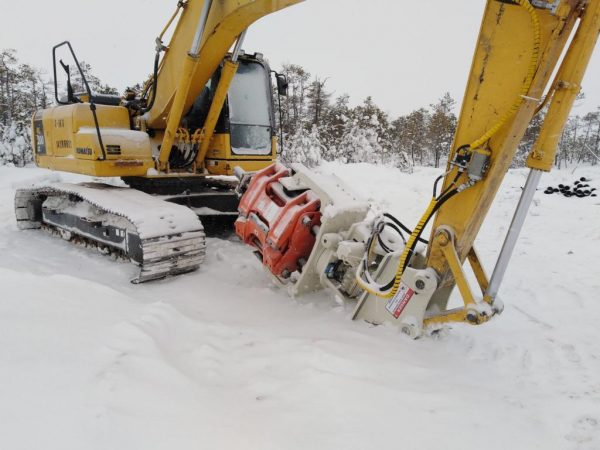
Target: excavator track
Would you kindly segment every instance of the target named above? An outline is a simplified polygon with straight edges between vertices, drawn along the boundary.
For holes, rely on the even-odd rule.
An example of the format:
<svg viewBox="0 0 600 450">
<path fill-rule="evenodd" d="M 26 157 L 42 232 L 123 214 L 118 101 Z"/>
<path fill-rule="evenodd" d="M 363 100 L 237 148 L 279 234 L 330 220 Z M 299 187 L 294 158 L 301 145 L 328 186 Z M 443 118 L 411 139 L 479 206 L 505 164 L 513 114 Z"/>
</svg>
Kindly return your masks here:
<svg viewBox="0 0 600 450">
<path fill-rule="evenodd" d="M 33 188 L 17 190 L 15 197 L 15 212 L 18 229 L 49 229 L 69 241 L 95 246 L 102 252 L 120 255 L 140 266 L 140 272 L 131 282 L 140 283 L 193 271 L 199 267 L 205 256 L 205 234 L 202 224 L 194 212 L 186 207 L 167 202 L 136 190 L 96 183 L 76 184 L 60 183 Z"/>
</svg>

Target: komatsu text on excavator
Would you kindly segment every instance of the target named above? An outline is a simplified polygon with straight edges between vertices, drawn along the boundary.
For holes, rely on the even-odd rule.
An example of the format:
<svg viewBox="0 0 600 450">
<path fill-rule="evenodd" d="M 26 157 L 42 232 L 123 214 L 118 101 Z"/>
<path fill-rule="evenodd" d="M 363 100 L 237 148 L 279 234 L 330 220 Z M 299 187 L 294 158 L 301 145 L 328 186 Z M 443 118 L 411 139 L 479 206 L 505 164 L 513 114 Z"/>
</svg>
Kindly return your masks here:
<svg viewBox="0 0 600 450">
<path fill-rule="evenodd" d="M 17 190 L 15 201 L 17 223 L 21 229 L 46 228 L 68 240 L 83 241 L 126 256 L 141 267 L 137 283 L 197 269 L 205 253 L 205 225 L 216 217 L 231 218 L 238 236 L 251 247 L 275 281 L 295 296 L 325 287 L 347 302 L 356 302 L 354 317 L 376 324 L 394 323 L 410 336 L 419 337 L 426 328 L 449 322 L 484 323 L 504 308 L 496 296 L 542 172 L 551 170 L 559 138 L 576 97 L 600 31 L 600 0 L 487 0 L 457 128 L 445 173 L 432 183 L 432 197 L 417 225 L 409 227 L 391 214 L 373 215 L 369 206 L 335 177 L 324 177 L 297 163 L 288 167 L 276 162 L 277 146 L 271 72 L 261 54 L 245 55 L 242 45 L 247 28 L 258 19 L 302 0 L 190 0 L 177 2 L 177 9 L 158 38 L 154 71 L 141 92 L 127 91 L 121 98 L 95 94 L 85 82 L 85 92 L 75 93 L 67 81 L 67 97 L 60 98 L 55 80 L 57 106 L 36 113 L 33 119 L 35 161 L 40 167 L 100 177 L 120 177 L 129 188 L 96 183 L 74 184 L 58 183 Z M 486 275 L 473 244 L 529 123 L 543 108 L 547 114 L 527 163 L 531 171 L 491 278 Z M 456 286 L 464 304 L 448 310 L 449 296 Z M 462 266 L 468 259 L 480 294 L 475 293 Z M 57 79 L 56 52 L 65 46 L 82 72 L 69 42 L 54 47 L 55 75 Z M 277 95 L 286 94 L 286 78 L 276 74 Z M 162 39 L 178 18 L 169 45 Z M 60 63 L 70 79 L 70 68 L 61 59 Z M 429 223 L 432 229 L 427 239 L 423 232 Z"/>
</svg>

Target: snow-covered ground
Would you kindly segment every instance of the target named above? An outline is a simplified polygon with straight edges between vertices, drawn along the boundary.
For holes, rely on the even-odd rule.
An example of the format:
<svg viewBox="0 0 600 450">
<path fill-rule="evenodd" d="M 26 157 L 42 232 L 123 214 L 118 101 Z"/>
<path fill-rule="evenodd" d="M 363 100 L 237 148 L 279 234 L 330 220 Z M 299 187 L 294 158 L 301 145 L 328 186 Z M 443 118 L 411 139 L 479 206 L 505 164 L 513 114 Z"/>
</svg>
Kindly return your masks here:
<svg viewBox="0 0 600 450">
<path fill-rule="evenodd" d="M 600 449 L 600 197 L 580 199 L 537 194 L 500 295 L 507 306 L 503 315 L 483 326 L 454 325 L 439 336 L 412 340 L 390 327 L 374 327 L 348 319 L 352 308 L 338 304 L 325 292 L 295 301 L 273 286 L 250 251 L 234 240 L 210 239 L 206 264 L 196 273 L 144 285 L 129 284 L 137 269 L 42 233 L 17 231 L 12 217 L 13 189 L 42 180 L 76 180 L 41 170 L 0 168 L 0 449 L 15 450 L 125 449 L 129 450 L 198 449 L 377 449 Z M 436 170 L 419 168 L 409 175 L 393 169 L 372 166 L 327 164 L 319 170 L 340 175 L 370 200 L 413 225 L 427 203 Z M 478 248 L 490 272 L 527 173 L 516 169 L 508 175 L 479 238 Z M 581 168 L 543 176 L 543 187 L 587 176 L 600 188 L 600 168 Z"/>
</svg>

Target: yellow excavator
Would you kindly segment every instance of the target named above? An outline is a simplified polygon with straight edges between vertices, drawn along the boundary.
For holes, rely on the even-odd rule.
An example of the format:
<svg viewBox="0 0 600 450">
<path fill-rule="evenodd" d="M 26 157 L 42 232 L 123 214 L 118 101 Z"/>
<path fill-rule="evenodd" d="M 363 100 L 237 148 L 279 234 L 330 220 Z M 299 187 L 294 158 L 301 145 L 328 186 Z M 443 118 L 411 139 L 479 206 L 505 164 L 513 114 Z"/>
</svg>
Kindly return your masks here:
<svg viewBox="0 0 600 450">
<path fill-rule="evenodd" d="M 129 92 L 121 98 L 100 97 L 89 90 L 79 95 L 68 88 L 66 100 L 57 98 L 58 106 L 36 113 L 33 122 L 36 163 L 42 167 L 96 176 L 121 177 L 131 188 L 92 184 L 54 184 L 18 191 L 14 200 L 19 228 L 47 228 L 70 240 L 83 240 L 126 255 L 141 266 L 139 282 L 193 270 L 200 264 L 204 251 L 203 212 L 236 210 L 235 231 L 251 247 L 275 280 L 295 296 L 325 287 L 347 301 L 356 302 L 354 318 L 376 323 L 392 322 L 412 337 L 419 337 L 427 326 L 449 322 L 484 323 L 503 309 L 497 293 L 542 172 L 551 170 L 559 138 L 578 92 L 600 31 L 600 0 L 487 0 L 456 132 L 445 173 L 432 183 L 432 197 L 417 225 L 411 228 L 389 213 L 373 217 L 368 206 L 336 177 L 319 175 L 296 163 L 287 167 L 273 162 L 276 158 L 276 139 L 270 71 L 260 54 L 246 55 L 240 50 L 247 27 L 258 18 L 301 1 L 193 0 L 178 2 L 177 10 L 158 39 L 154 73 L 139 95 Z M 547 111 L 540 133 L 527 162 L 530 174 L 491 278 L 487 277 L 473 244 L 530 121 L 542 110 Z M 456 286 L 465 305 L 448 310 L 449 296 Z M 467 279 L 463 265 L 468 260 L 481 294 L 476 294 Z M 163 36 L 178 16 L 178 22 L 169 46 L 162 43 Z M 239 180 L 234 187 L 212 176 L 235 174 Z M 276 77 L 278 92 L 285 95 L 285 79 Z M 433 228 L 427 240 L 423 234 L 429 223 Z"/>
<path fill-rule="evenodd" d="M 140 273 L 133 281 L 142 282 L 196 270 L 202 261 L 205 251 L 205 226 L 235 220 L 238 202 L 234 185 L 215 176 L 232 175 L 234 167 L 253 172 L 272 164 L 277 154 L 270 68 L 261 54 L 246 55 L 242 48 L 246 29 L 258 19 L 295 3 L 300 0 L 189 0 L 180 2 L 157 39 L 153 74 L 140 94 L 129 90 L 123 97 L 102 95 L 92 92 L 70 42 L 63 42 L 53 48 L 54 84 L 57 106 L 37 112 L 33 119 L 33 144 L 36 164 L 40 167 L 98 177 L 119 177 L 133 189 L 115 187 L 97 183 L 79 184 L 55 184 L 17 191 L 15 202 L 17 222 L 20 229 L 46 228 L 66 239 L 98 247 L 101 251 L 123 255 L 140 266 Z M 73 92 L 70 67 L 61 58 L 58 62 L 66 72 L 67 94 L 61 98 L 58 91 L 57 57 L 62 51 L 70 56 L 85 88 L 84 92 Z M 276 76 L 279 93 L 285 95 L 285 77 Z M 168 46 L 162 40 L 171 30 L 173 35 Z"/>
</svg>

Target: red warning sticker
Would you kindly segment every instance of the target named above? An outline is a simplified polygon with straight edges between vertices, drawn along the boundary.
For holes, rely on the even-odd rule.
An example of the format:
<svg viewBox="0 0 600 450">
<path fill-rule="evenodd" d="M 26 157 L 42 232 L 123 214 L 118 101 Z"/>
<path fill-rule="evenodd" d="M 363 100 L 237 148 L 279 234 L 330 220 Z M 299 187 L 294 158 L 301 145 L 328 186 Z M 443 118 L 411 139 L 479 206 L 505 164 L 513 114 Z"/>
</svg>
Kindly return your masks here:
<svg viewBox="0 0 600 450">
<path fill-rule="evenodd" d="M 397 319 L 398 319 L 401 314 L 414 294 L 414 291 L 405 284 L 401 283 L 397 292 L 394 297 L 389 300 L 386 305 L 386 310 Z"/>
</svg>

